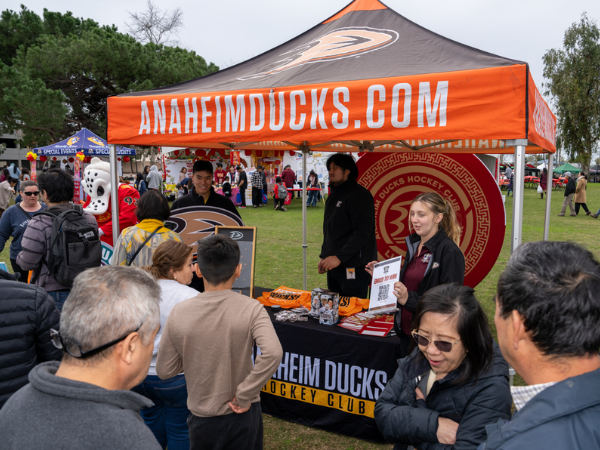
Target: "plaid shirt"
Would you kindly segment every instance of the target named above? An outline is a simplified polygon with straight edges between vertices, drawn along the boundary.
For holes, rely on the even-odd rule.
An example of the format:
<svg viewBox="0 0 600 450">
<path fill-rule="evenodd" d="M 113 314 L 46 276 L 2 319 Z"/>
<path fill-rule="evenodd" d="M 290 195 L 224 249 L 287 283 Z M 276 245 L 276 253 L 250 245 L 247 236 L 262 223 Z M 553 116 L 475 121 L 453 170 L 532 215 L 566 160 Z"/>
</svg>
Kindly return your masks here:
<svg viewBox="0 0 600 450">
<path fill-rule="evenodd" d="M 287 169 L 282 172 L 281 176 L 282 180 L 288 188 L 292 188 L 296 180 L 296 176 L 294 172 L 290 169 Z"/>
<path fill-rule="evenodd" d="M 262 189 L 262 184 L 263 184 L 262 180 L 263 178 L 261 173 L 257 170 L 252 174 L 251 179 L 251 183 L 253 187 L 258 187 L 256 188 Z"/>
<path fill-rule="evenodd" d="M 511 394 L 517 411 L 526 405 L 531 399 L 544 390 L 549 387 L 556 384 L 554 381 L 549 383 L 526 386 L 521 386 L 517 387 L 513 386 L 511 388 Z"/>
</svg>

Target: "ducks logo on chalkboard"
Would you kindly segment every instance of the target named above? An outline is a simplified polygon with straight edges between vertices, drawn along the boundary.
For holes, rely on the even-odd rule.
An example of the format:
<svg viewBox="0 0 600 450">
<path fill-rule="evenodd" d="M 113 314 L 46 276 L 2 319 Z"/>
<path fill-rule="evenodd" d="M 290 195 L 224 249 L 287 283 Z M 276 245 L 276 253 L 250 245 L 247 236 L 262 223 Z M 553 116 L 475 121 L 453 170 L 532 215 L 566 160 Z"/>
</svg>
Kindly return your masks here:
<svg viewBox="0 0 600 450">
<path fill-rule="evenodd" d="M 214 234 L 216 226 L 245 226 L 240 218 L 231 212 L 221 208 L 209 206 L 192 206 L 179 209 L 173 211 L 170 217 L 165 223 L 166 227 L 178 233 L 182 238 L 184 243 L 192 247 L 194 251 L 193 256 L 196 261 L 197 244 L 198 240 L 203 239 Z"/>
</svg>

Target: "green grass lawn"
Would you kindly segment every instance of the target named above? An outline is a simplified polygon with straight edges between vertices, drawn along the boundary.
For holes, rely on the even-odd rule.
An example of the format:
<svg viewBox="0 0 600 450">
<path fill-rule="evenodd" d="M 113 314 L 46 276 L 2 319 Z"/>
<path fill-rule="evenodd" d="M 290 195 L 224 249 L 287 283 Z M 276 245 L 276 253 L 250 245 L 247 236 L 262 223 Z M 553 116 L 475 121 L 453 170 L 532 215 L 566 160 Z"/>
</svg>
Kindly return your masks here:
<svg viewBox="0 0 600 450">
<path fill-rule="evenodd" d="M 300 200 L 294 199 L 287 212 L 274 211 L 271 199 L 268 207 L 240 209 L 244 223 L 249 226 L 256 226 L 258 240 L 255 273 L 255 285 L 274 288 L 283 285 L 295 288 L 303 288 L 302 245 L 302 205 Z M 375 444 L 291 423 L 275 418 L 265 416 L 265 449 L 392 449 L 390 444 Z M 599 221 L 588 216 L 583 211 L 576 217 L 561 217 L 557 217 L 563 200 L 563 191 L 554 191 L 552 197 L 552 207 L 550 239 L 575 242 L 589 249 L 598 257 L 600 256 Z M 512 225 L 512 197 L 508 197 L 506 204 L 507 227 L 503 248 L 492 271 L 476 288 L 476 295 L 486 311 L 494 335 L 494 298 L 497 281 L 510 256 L 510 240 Z M 322 240 L 323 202 L 316 208 L 307 208 L 308 269 L 307 288 L 311 289 L 317 287 L 326 287 L 326 276 L 317 274 L 318 257 Z M 534 189 L 526 189 L 524 199 L 523 242 L 542 240 L 545 202 Z M 587 203 L 593 213 L 600 207 L 600 184 L 588 184 Z M 8 242 L 0 258 L 9 265 Z M 522 385 L 522 381 L 517 377 L 514 383 Z"/>
</svg>

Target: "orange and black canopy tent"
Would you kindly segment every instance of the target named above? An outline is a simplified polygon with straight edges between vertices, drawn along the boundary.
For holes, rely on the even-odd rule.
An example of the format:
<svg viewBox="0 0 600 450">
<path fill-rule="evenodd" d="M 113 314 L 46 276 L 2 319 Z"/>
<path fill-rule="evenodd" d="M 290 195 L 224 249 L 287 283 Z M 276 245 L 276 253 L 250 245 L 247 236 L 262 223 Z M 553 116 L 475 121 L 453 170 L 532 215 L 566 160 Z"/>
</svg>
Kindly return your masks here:
<svg viewBox="0 0 600 450">
<path fill-rule="evenodd" d="M 275 150 L 318 149 L 322 151 L 409 151 L 487 153 L 514 153 L 505 140 L 527 139 L 527 153 L 555 152 L 556 119 L 536 87 L 526 63 L 494 55 L 453 41 L 417 25 L 376 0 L 356 0 L 338 13 L 292 40 L 247 61 L 210 75 L 175 85 L 148 91 L 123 94 L 108 99 L 108 142 L 112 144 Z"/>
</svg>

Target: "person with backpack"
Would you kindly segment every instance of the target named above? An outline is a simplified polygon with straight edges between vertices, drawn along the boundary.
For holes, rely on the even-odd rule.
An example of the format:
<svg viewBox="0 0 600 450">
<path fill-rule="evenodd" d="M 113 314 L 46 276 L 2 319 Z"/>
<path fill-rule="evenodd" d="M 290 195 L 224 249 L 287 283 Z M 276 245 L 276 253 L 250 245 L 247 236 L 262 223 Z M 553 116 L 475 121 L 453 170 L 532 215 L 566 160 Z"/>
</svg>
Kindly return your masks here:
<svg viewBox="0 0 600 450">
<path fill-rule="evenodd" d="M 21 240 L 21 252 L 17 255 L 16 262 L 22 269 L 33 271 L 31 283 L 44 288 L 54 300 L 60 312 L 71 290 L 74 278 L 85 269 L 101 265 L 101 243 L 99 239 L 97 222 L 93 215 L 83 211 L 80 205 L 69 204 L 74 195 L 74 180 L 66 171 L 59 169 L 51 169 L 47 172 L 41 173 L 37 180 L 42 199 L 49 208 L 38 213 L 30 220 Z"/>
<path fill-rule="evenodd" d="M 155 250 L 161 243 L 171 240 L 183 242 L 179 234 L 165 227 L 163 222 L 170 218 L 170 211 L 167 199 L 158 190 L 149 190 L 138 200 L 135 212 L 137 220 L 141 223 L 123 230 L 115 245 L 110 265 L 124 265 L 138 267 L 152 266 L 152 257 Z"/>
<path fill-rule="evenodd" d="M 274 209 L 276 210 L 287 211 L 284 205 L 284 203 L 288 195 L 287 189 L 281 178 L 282 177 L 276 177 L 276 183 L 274 191 L 274 202 L 275 204 Z"/>
<path fill-rule="evenodd" d="M 17 264 L 16 260 L 17 256 L 21 250 L 21 240 L 29 222 L 37 212 L 45 210 L 48 207 L 38 201 L 39 195 L 39 189 L 37 183 L 29 180 L 21 182 L 21 186 L 20 195 L 24 198 L 22 202 L 7 209 L 0 220 L 0 253 L 4 248 L 6 243 L 12 236 L 12 241 L 10 245 L 10 261 L 14 273 L 20 273 L 19 281 L 27 283 L 28 275 L 28 271 L 24 270 Z"/>
</svg>

